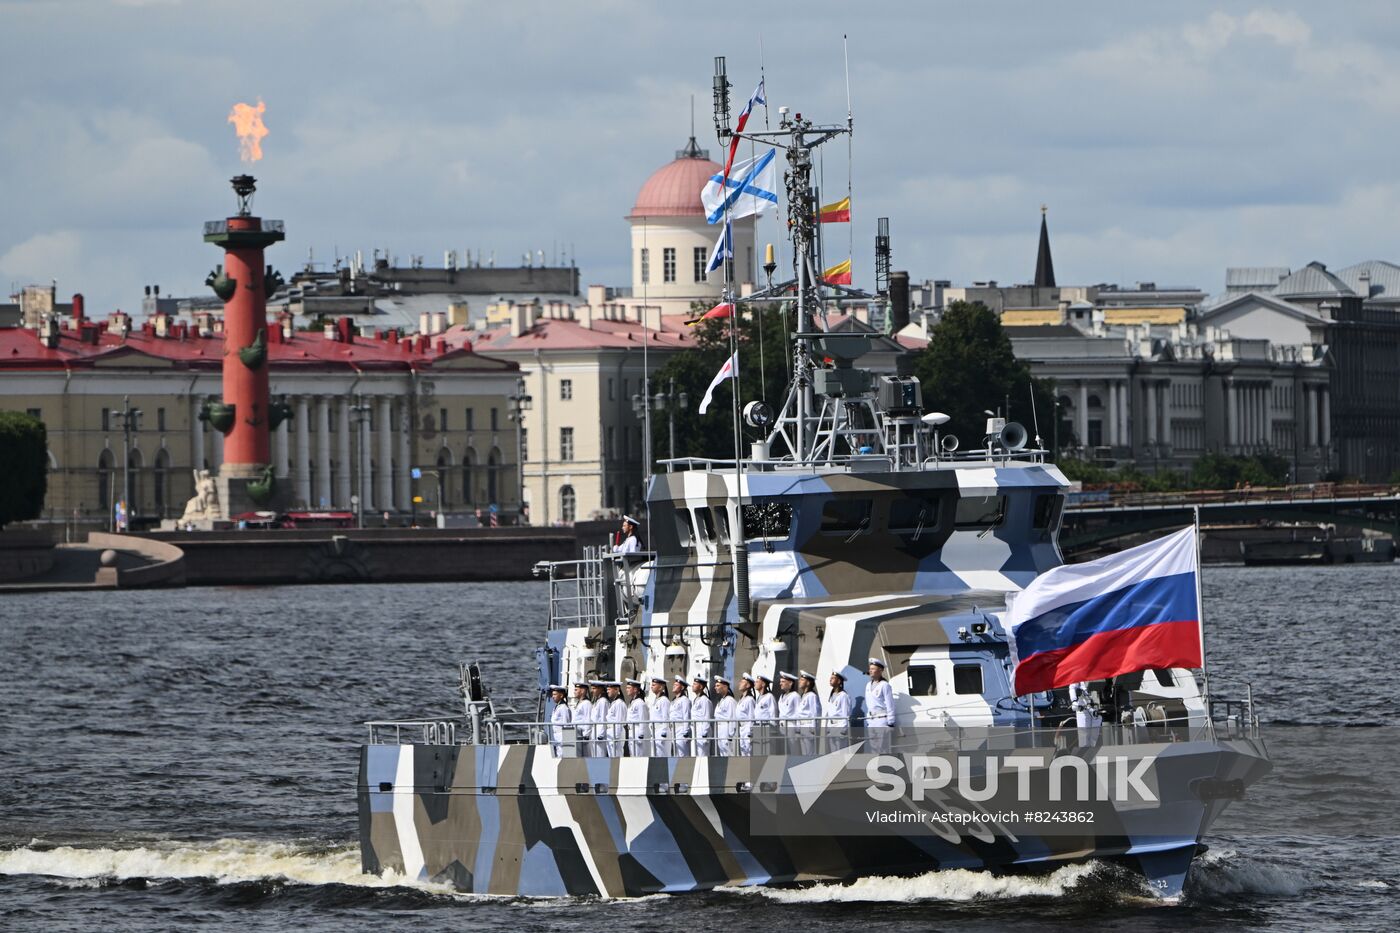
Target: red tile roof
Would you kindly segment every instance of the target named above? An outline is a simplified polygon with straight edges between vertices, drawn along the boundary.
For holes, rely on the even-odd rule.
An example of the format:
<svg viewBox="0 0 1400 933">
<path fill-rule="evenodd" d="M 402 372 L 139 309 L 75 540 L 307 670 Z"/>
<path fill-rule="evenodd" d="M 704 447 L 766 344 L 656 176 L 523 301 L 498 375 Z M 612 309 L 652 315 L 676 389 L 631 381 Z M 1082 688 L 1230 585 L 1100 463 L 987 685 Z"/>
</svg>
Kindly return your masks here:
<svg viewBox="0 0 1400 933">
<path fill-rule="evenodd" d="M 548 350 L 607 349 L 641 349 L 644 343 L 643 332 L 647 331 L 645 342 L 654 348 L 683 349 L 695 346 L 695 337 L 680 315 L 662 315 L 660 330 L 648 329 L 636 321 L 594 320 L 591 329 L 576 320 L 544 317 L 538 320 L 533 327 L 518 337 L 512 337 L 510 327 L 503 325 L 479 331 L 460 325 L 448 329 L 444 334 L 450 345 L 456 345 L 463 340 L 473 340 L 477 349 L 489 352 Z"/>
<path fill-rule="evenodd" d="M 0 369 L 43 369 L 88 368 L 99 362 L 138 353 L 175 363 L 178 368 L 217 370 L 223 366 L 223 334 L 201 337 L 194 329 L 175 325 L 172 336 L 157 337 L 149 324 L 132 330 L 126 337 L 99 328 L 95 343 L 81 342 L 78 330 L 62 328 L 56 348 L 46 347 L 36 331 L 25 328 L 0 328 Z M 405 370 L 432 366 L 436 362 L 474 352 L 470 341 L 440 342 L 441 338 L 406 338 L 395 342 L 386 337 L 352 337 L 349 343 L 327 338 L 319 332 L 297 332 L 286 343 L 274 337 L 268 348 L 269 366 L 274 370 L 296 369 L 327 370 Z M 505 369 L 516 369 L 516 363 L 481 356 Z"/>
</svg>

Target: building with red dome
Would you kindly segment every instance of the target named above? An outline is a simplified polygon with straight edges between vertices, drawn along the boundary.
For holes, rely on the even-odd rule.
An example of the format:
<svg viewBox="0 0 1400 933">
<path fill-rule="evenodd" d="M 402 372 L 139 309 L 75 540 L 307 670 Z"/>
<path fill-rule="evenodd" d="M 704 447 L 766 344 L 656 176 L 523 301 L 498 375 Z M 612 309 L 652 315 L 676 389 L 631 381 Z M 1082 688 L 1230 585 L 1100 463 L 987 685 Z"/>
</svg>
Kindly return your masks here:
<svg viewBox="0 0 1400 933">
<path fill-rule="evenodd" d="M 709 179 L 724 169 L 691 139 L 672 161 L 654 172 L 642 186 L 627 218 L 631 226 L 632 301 L 659 307 L 663 314 L 689 313 L 693 302 L 713 302 L 719 298 L 723 285 L 723 270 L 707 274 L 705 270 L 719 232 L 719 225 L 708 224 L 699 194 Z M 735 292 L 739 293 L 756 279 L 754 218 L 746 218 L 734 223 L 735 260 L 733 270 Z"/>
</svg>

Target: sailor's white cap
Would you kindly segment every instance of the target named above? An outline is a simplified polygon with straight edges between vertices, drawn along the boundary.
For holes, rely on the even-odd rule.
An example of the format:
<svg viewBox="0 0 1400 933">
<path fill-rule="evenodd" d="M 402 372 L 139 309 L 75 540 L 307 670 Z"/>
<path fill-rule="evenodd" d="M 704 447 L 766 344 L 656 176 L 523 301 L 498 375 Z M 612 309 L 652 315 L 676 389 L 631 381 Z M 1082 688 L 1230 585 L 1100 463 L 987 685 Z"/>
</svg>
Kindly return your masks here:
<svg viewBox="0 0 1400 933">
<path fill-rule="evenodd" d="M 672 679 L 672 683 L 679 684 L 683 686 L 687 683 L 686 678 L 682 675 L 677 675 Z"/>
<path fill-rule="evenodd" d="M 600 679 L 587 680 L 587 685 L 590 687 L 607 687 L 607 682 Z"/>
<path fill-rule="evenodd" d="M 797 677 L 791 673 L 786 671 L 782 671 L 777 675 L 782 679 L 784 679 L 796 682 Z"/>
<path fill-rule="evenodd" d="M 883 669 L 886 667 L 886 663 L 882 660 L 872 657 L 868 659 L 868 665 L 874 665 L 878 666 Z"/>
<path fill-rule="evenodd" d="M 652 676 L 650 679 L 650 683 L 658 683 L 664 686 L 667 682 L 664 677 L 658 676 Z"/>
<path fill-rule="evenodd" d="M 741 676 L 741 680 L 747 681 L 751 684 L 755 684 L 755 679 L 753 675 L 749 672 L 744 672 Z"/>
<path fill-rule="evenodd" d="M 799 671 L 799 677 L 804 678 L 815 681 L 815 675 L 804 669 Z"/>
<path fill-rule="evenodd" d="M 723 675 L 717 675 L 714 677 L 714 681 L 716 684 L 721 683 L 725 684 L 727 686 L 731 685 L 729 678 Z"/>
<path fill-rule="evenodd" d="M 620 681 L 614 680 L 604 681 L 604 685 L 609 688 L 621 688 L 622 684 Z"/>
<path fill-rule="evenodd" d="M 761 679 L 766 683 L 771 683 L 772 678 L 768 675 L 761 672 L 755 675 L 757 679 Z"/>
<path fill-rule="evenodd" d="M 633 525 L 634 526 L 639 526 L 640 523 L 633 517 L 629 515 L 624 514 L 622 521 Z"/>
<path fill-rule="evenodd" d="M 586 688 L 590 685 L 590 681 L 580 680 L 573 682 L 573 687 L 582 687 Z"/>
<path fill-rule="evenodd" d="M 624 681 L 628 685 L 635 686 L 640 688 L 642 686 L 642 682 L 640 680 L 633 678 L 629 678 Z"/>
<path fill-rule="evenodd" d="M 692 676 L 691 681 L 692 683 L 707 684 L 707 680 L 705 676 L 699 673 L 697 673 Z"/>
<path fill-rule="evenodd" d="M 838 670 L 833 670 L 831 676 L 837 677 L 844 683 L 847 679 L 845 674 Z"/>
<path fill-rule="evenodd" d="M 557 691 L 562 692 L 566 692 L 566 687 L 562 685 L 558 684 L 550 684 L 547 689 L 551 692 Z"/>
</svg>

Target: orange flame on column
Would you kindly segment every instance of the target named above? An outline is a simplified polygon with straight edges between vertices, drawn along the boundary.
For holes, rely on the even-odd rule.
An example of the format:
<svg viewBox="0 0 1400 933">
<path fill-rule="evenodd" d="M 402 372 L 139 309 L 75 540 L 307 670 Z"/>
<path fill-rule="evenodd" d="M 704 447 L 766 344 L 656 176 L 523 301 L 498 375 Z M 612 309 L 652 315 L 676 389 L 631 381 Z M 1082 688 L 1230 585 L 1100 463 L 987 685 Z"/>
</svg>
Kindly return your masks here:
<svg viewBox="0 0 1400 933">
<path fill-rule="evenodd" d="M 246 162 L 254 162 L 262 159 L 261 140 L 269 133 L 262 120 L 266 107 L 260 98 L 255 106 L 244 103 L 236 103 L 228 117 L 228 122 L 234 125 L 240 141 L 240 158 Z"/>
</svg>

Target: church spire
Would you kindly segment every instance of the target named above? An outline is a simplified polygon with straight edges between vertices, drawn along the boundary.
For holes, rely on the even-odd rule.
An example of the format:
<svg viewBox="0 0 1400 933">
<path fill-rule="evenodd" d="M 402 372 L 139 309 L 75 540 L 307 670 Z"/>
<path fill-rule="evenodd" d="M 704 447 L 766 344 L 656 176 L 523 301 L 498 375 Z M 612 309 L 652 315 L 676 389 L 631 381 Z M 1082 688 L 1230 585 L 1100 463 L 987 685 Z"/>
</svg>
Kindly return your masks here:
<svg viewBox="0 0 1400 933">
<path fill-rule="evenodd" d="M 1041 204 L 1042 220 L 1034 281 L 1035 287 L 1056 287 L 1055 277 L 1050 247 L 1046 217 L 1047 205 Z"/>
</svg>

